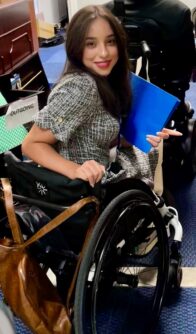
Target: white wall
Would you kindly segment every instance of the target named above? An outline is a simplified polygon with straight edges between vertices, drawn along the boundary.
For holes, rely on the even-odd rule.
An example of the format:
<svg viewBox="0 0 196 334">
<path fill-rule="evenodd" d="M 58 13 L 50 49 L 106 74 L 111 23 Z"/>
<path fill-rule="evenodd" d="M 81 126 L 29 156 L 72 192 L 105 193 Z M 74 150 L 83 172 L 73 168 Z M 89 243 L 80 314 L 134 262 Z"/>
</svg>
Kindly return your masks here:
<svg viewBox="0 0 196 334">
<path fill-rule="evenodd" d="M 38 0 L 34 0 L 34 4 L 35 14 L 38 14 L 39 12 L 39 7 Z"/>
<path fill-rule="evenodd" d="M 93 5 L 91 4 L 97 5 L 106 3 L 110 1 L 111 0 L 67 0 L 68 10 L 69 16 L 69 20 L 77 10 L 87 5 Z"/>
<path fill-rule="evenodd" d="M 40 15 L 40 16 L 45 22 L 53 24 L 59 23 L 60 21 L 66 17 L 67 10 L 66 1 L 67 0 L 34 0 L 35 12 L 35 13 Z"/>
</svg>

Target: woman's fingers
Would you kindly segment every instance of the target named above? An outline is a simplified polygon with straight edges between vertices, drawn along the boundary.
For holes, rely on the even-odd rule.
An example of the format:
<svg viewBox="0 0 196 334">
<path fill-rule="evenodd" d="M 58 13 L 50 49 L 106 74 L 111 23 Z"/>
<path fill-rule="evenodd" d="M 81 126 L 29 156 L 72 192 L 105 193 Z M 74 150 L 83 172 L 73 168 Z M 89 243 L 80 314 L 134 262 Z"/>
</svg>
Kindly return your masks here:
<svg viewBox="0 0 196 334">
<path fill-rule="evenodd" d="M 160 131 L 162 132 L 158 132 L 156 133 L 158 137 L 160 137 L 162 139 L 168 139 L 169 138 L 169 134 L 166 132 Z"/>
<path fill-rule="evenodd" d="M 94 187 L 95 184 L 100 181 L 103 176 L 105 172 L 105 167 L 99 164 L 95 161 L 87 161 L 89 162 L 85 163 L 85 167 L 84 165 L 86 176 L 87 174 L 87 179 L 92 187 Z"/>
<path fill-rule="evenodd" d="M 154 147 L 157 147 L 161 141 L 161 138 L 158 136 L 151 135 L 147 135 L 146 138 L 149 143 Z"/>
<path fill-rule="evenodd" d="M 164 128 L 163 128 L 161 132 L 164 133 L 168 134 L 170 136 L 181 136 L 184 135 L 180 132 L 175 130 Z"/>
<path fill-rule="evenodd" d="M 157 135 L 158 136 L 163 139 L 168 139 L 170 135 L 171 136 L 182 136 L 182 133 L 178 131 L 170 129 L 165 128 L 161 131 L 156 133 Z"/>
<path fill-rule="evenodd" d="M 154 147 L 157 147 L 159 143 L 160 143 L 162 139 L 168 139 L 170 135 L 171 136 L 176 136 L 178 137 L 184 135 L 180 132 L 175 130 L 164 128 L 162 130 L 156 133 L 156 137 L 155 135 L 147 135 L 146 138 L 149 143 Z"/>
<path fill-rule="evenodd" d="M 100 181 L 103 176 L 105 172 L 105 167 L 102 165 L 93 160 L 89 160 L 91 161 L 87 161 L 80 166 L 77 170 L 77 175 L 75 176 L 89 182 L 92 187 L 94 187 L 95 184 Z"/>
</svg>

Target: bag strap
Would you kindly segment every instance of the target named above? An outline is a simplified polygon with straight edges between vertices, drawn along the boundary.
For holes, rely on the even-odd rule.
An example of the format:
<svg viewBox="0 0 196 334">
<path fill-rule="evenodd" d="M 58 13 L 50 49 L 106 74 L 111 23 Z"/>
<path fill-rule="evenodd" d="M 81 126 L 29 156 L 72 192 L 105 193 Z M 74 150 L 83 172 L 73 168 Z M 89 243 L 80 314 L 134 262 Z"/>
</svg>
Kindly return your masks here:
<svg viewBox="0 0 196 334">
<path fill-rule="evenodd" d="M 22 244 L 17 247 L 24 248 L 28 246 L 36 241 L 52 230 L 57 227 L 62 223 L 64 222 L 76 213 L 82 208 L 86 205 L 90 203 L 95 203 L 97 208 L 99 206 L 99 202 L 97 198 L 93 196 L 89 196 L 87 197 L 79 200 L 75 203 L 66 209 L 49 222 L 48 224 L 44 226 L 30 238 Z"/>
<path fill-rule="evenodd" d="M 13 198 L 12 191 L 9 179 L 5 178 L 6 179 L 2 178 L 1 181 L 3 186 L 4 194 L 4 199 L 9 222 L 13 237 L 14 241 L 17 243 L 16 247 L 20 248 L 24 248 L 28 246 L 36 241 L 58 226 L 69 218 L 80 210 L 81 208 L 90 203 L 95 203 L 97 211 L 99 204 L 99 202 L 97 198 L 93 196 L 89 196 L 85 198 L 81 199 L 62 212 L 53 219 L 46 225 L 44 226 L 30 238 L 24 242 L 22 235 L 17 218 L 15 214 L 13 202 Z"/>
<path fill-rule="evenodd" d="M 24 241 L 20 227 L 14 210 L 14 206 L 12 192 L 12 188 L 10 182 L 8 178 L 1 178 L 2 187 L 3 187 L 5 205 L 6 211 L 8 218 L 9 224 L 11 229 L 13 240 L 18 244 L 22 244 Z"/>
</svg>

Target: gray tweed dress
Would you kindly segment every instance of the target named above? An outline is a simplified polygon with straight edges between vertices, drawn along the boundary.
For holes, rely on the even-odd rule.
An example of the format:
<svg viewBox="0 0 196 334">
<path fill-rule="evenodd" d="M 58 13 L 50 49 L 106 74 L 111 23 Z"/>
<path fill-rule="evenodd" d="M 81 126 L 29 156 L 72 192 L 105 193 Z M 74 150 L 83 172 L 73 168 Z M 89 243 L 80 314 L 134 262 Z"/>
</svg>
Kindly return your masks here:
<svg viewBox="0 0 196 334">
<path fill-rule="evenodd" d="M 106 166 L 106 169 L 110 164 L 110 145 L 113 140 L 117 138 L 119 131 L 119 122 L 110 114 L 105 109 L 99 94 L 95 80 L 88 73 L 73 73 L 65 76 L 58 85 L 54 88 L 49 96 L 47 105 L 34 117 L 35 124 L 42 128 L 51 130 L 57 140 L 56 149 L 64 158 L 75 162 L 81 164 L 88 160 L 94 160 Z M 133 146 L 125 149 L 122 148 L 117 150 L 116 159 L 122 166 L 122 170 L 119 175 L 115 175 L 108 173 L 105 177 L 105 181 L 113 182 L 117 181 L 123 177 L 135 177 L 141 179 L 146 179 L 153 180 L 158 157 L 157 150 L 153 149 L 148 155 Z"/>
</svg>

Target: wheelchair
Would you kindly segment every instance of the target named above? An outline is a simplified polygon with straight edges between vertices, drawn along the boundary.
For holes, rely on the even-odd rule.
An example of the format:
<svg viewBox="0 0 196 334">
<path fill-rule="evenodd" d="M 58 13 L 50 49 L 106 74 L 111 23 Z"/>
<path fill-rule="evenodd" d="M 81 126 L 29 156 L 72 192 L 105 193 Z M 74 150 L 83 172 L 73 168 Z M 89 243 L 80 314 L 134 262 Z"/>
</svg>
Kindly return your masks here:
<svg viewBox="0 0 196 334">
<path fill-rule="evenodd" d="M 166 127 L 179 131 L 183 133 L 183 137 L 174 138 L 164 141 L 163 160 L 163 169 L 165 181 L 171 173 L 175 175 L 176 171 L 184 167 L 188 175 L 194 176 L 196 172 L 196 161 L 195 157 L 196 147 L 196 122 L 193 118 L 194 111 L 189 103 L 185 101 L 185 96 L 186 92 L 189 88 L 189 84 L 193 68 L 192 60 L 193 56 L 186 50 L 179 56 L 172 42 L 167 41 L 163 36 L 162 27 L 154 20 L 150 18 L 145 18 L 142 14 L 140 18 L 138 12 L 135 16 L 132 10 L 132 1 L 114 0 L 112 5 L 110 2 L 107 6 L 120 20 L 127 34 L 128 44 L 127 42 L 128 53 L 132 67 L 133 72 L 137 72 L 137 62 L 141 58 L 141 67 L 137 74 L 145 79 L 150 79 L 151 82 L 171 94 L 177 97 L 181 102 L 166 125 Z"/>
<path fill-rule="evenodd" d="M 154 333 L 164 300 L 167 293 L 179 288 L 182 276 L 180 247 L 183 233 L 177 212 L 174 208 L 165 205 L 163 198 L 156 195 L 143 181 L 134 179 L 126 179 L 115 183 L 99 185 L 92 189 L 88 183 L 81 180 L 70 180 L 56 173 L 44 169 L 26 161 L 22 161 L 14 156 L 12 152 L 6 152 L 4 157 L 7 175 L 11 181 L 15 203 L 15 211 L 19 218 L 22 230 L 26 238 L 32 235 L 42 224 L 47 224 L 50 219 L 82 198 L 92 198 L 91 202 L 53 231 L 34 245 L 30 246 L 30 250 L 43 268 L 50 268 L 57 277 L 57 288 L 62 299 L 65 304 L 74 274 L 77 278 L 71 303 L 73 330 L 74 334 L 99 334 L 111 331 L 113 333 Z M 6 213 L 1 218 L 1 236 L 10 234 L 6 227 Z M 96 219 L 96 204 L 99 200 L 99 214 Z M 24 205 L 29 206 L 28 212 L 22 215 Z M 32 217 L 40 218 L 34 224 Z M 56 179 L 59 186 L 54 190 Z M 77 264 L 81 254 L 81 263 Z M 30 211 L 37 214 L 28 215 Z"/>
</svg>

